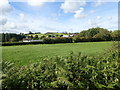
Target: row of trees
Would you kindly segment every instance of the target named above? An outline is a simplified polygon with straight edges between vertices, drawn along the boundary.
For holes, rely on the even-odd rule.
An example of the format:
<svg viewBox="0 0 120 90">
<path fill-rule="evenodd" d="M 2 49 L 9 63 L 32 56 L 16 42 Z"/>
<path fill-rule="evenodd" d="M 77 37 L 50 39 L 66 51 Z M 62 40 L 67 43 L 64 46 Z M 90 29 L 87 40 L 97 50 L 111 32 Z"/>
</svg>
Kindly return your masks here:
<svg viewBox="0 0 120 90">
<path fill-rule="evenodd" d="M 89 41 L 109 41 L 114 40 L 119 41 L 120 36 L 119 32 L 120 34 L 120 31 L 119 30 L 113 31 L 108 31 L 107 29 L 96 27 L 98 28 L 91 28 L 87 30 L 84 30 L 77 34 L 74 33 L 73 36 L 74 34 L 73 38 L 74 42 Z M 0 34 L 2 35 L 2 42 L 17 42 L 23 39 L 24 38 L 32 39 L 35 40 L 49 38 L 53 38 L 53 37 L 55 38 L 64 36 L 62 35 L 57 35 L 59 36 L 49 34 L 47 38 L 46 35 L 41 35 L 41 37 L 37 37 L 39 36 L 37 34 L 28 36 L 29 35 L 22 34 L 8 33 L 4 33 Z"/>
<path fill-rule="evenodd" d="M 20 34 L 10 33 L 3 33 L 1 34 L 0 35 L 1 37 L 2 35 L 2 39 L 0 41 L 5 42 L 17 42 L 21 40 L 26 37 L 24 34 Z"/>
<path fill-rule="evenodd" d="M 43 35 L 40 37 L 37 35 L 31 35 L 27 36 L 28 39 L 37 40 L 39 39 L 50 38 L 63 37 L 63 35 L 57 35 L 53 34 L 49 34 L 47 35 Z"/>
<path fill-rule="evenodd" d="M 96 27 L 98 28 L 92 28 L 87 30 L 81 31 L 79 35 L 75 37 L 79 38 L 78 37 L 90 38 L 98 40 L 106 41 L 115 40 L 119 40 L 120 34 L 119 35 L 120 31 L 118 30 L 112 31 L 108 31 L 107 29 Z"/>
<path fill-rule="evenodd" d="M 29 35 L 31 36 L 26 36 L 27 39 L 38 40 L 39 39 L 38 35 L 32 36 L 34 35 Z"/>
</svg>

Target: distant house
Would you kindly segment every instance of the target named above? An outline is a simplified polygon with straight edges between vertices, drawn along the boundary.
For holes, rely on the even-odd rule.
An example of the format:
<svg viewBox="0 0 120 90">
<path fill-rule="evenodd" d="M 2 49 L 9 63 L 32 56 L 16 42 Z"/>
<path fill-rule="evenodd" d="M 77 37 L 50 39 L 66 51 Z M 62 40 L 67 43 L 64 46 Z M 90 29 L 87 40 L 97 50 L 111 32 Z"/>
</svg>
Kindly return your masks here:
<svg viewBox="0 0 120 90">
<path fill-rule="evenodd" d="M 23 42 L 39 42 L 44 40 L 37 40 L 27 39 L 23 39 Z"/>
<path fill-rule="evenodd" d="M 39 42 L 44 40 L 30 40 L 30 42 Z"/>
<path fill-rule="evenodd" d="M 74 37 L 73 33 L 71 36 L 70 34 L 70 37 Z"/>
<path fill-rule="evenodd" d="M 61 37 L 70 37 L 68 35 L 64 35 Z"/>
<path fill-rule="evenodd" d="M 28 39 L 24 38 L 23 41 L 24 42 L 30 42 L 31 40 L 32 39 Z"/>
<path fill-rule="evenodd" d="M 73 37 L 80 34 L 72 34 L 68 36 Z"/>
</svg>

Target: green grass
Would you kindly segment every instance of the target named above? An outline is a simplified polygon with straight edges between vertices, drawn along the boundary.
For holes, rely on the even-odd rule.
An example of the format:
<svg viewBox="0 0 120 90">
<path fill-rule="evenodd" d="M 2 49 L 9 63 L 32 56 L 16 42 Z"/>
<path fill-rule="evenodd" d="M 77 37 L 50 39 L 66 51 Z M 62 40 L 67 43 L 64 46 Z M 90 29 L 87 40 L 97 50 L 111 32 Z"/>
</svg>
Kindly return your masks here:
<svg viewBox="0 0 120 90">
<path fill-rule="evenodd" d="M 29 34 L 25 36 L 29 36 L 33 35 L 31 36 L 35 37 L 35 35 L 39 35 L 37 36 L 39 37 L 43 36 L 43 34 Z"/>
<path fill-rule="evenodd" d="M 83 54 L 90 55 L 102 55 L 103 53 L 106 49 L 111 47 L 112 43 L 113 42 L 86 42 L 84 43 L 74 43 L 58 44 L 47 44 L 31 45 L 15 46 L 4 46 L 2 47 L 3 53 L 2 51 L 3 55 L 3 60 L 15 62 L 13 63 L 16 63 L 14 64 L 19 66 L 28 64 L 33 63 L 37 61 L 43 60 L 41 59 L 47 57 L 51 58 L 49 57 L 62 56 L 66 56 L 72 51 L 76 53 L 77 54 L 78 52 L 82 52 Z"/>
<path fill-rule="evenodd" d="M 29 36 L 33 35 L 31 36 L 35 37 L 35 35 L 38 35 L 39 38 L 42 36 L 54 35 L 52 36 L 57 35 L 67 35 L 69 34 L 59 33 L 51 33 L 53 34 L 48 33 L 47 34 L 28 34 L 25 36 Z"/>
</svg>

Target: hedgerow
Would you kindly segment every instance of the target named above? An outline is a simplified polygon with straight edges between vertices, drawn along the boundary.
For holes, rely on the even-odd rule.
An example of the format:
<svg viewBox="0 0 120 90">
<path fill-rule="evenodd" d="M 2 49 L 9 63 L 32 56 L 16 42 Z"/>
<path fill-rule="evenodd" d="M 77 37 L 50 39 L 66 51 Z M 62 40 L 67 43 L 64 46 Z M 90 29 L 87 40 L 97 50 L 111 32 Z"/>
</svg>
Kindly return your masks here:
<svg viewBox="0 0 120 90">
<path fill-rule="evenodd" d="M 68 38 L 64 37 L 59 37 L 55 38 L 46 38 L 42 40 L 44 41 L 31 42 L 1 42 L 0 45 L 5 46 L 9 46 L 18 45 L 22 45 L 35 44 L 48 44 L 61 43 L 72 43 L 73 41 L 73 39 L 69 37 Z"/>
<path fill-rule="evenodd" d="M 69 37 L 58 37 L 54 38 L 47 38 L 43 39 L 43 43 L 47 44 L 60 43 L 72 43 L 73 41 L 73 39 Z"/>
<path fill-rule="evenodd" d="M 35 44 L 43 44 L 43 42 L 41 41 L 37 42 L 4 42 L 0 43 L 2 46 L 11 46 L 18 45 L 22 45 Z"/>
</svg>

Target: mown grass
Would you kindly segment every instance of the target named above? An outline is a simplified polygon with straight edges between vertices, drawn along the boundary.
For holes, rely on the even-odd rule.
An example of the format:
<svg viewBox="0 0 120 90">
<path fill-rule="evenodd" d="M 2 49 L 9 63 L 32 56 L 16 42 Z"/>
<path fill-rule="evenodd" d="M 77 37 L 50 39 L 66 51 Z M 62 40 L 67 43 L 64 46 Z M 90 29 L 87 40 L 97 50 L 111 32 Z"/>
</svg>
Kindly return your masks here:
<svg viewBox="0 0 120 90">
<path fill-rule="evenodd" d="M 83 54 L 95 56 L 98 55 L 102 55 L 106 49 L 111 47 L 113 42 L 85 42 L 83 43 L 74 43 L 58 44 L 49 44 L 29 45 L 13 46 L 8 46 L 2 47 L 2 53 L 3 57 L 2 55 L 3 60 L 7 61 L 11 61 L 15 63 L 15 65 L 19 66 L 24 65 L 25 65 L 39 61 L 43 59 L 44 58 L 49 57 L 49 58 L 57 56 L 65 56 L 63 57 L 67 56 L 72 50 L 76 55 L 78 52 L 82 52 Z"/>
</svg>

